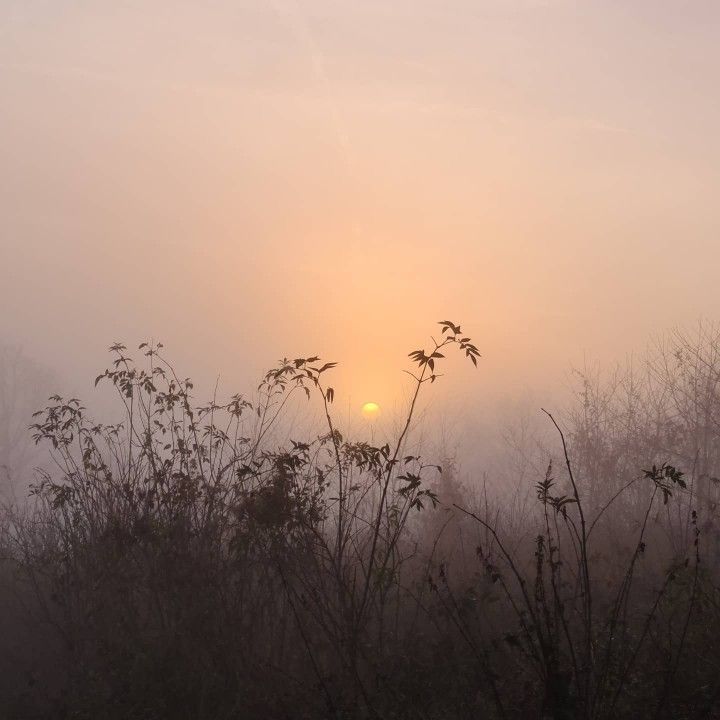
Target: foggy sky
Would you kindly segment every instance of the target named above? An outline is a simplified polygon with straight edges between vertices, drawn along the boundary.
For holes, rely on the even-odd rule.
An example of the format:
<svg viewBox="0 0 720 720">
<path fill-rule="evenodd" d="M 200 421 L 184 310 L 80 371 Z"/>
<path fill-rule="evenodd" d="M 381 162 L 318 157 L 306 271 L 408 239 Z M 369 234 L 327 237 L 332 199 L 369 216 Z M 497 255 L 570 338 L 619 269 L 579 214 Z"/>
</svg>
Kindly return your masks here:
<svg viewBox="0 0 720 720">
<path fill-rule="evenodd" d="M 395 402 L 406 357 L 441 318 L 461 321 L 484 353 L 480 371 L 452 368 L 477 394 L 522 393 L 589 357 L 609 362 L 641 347 L 654 332 L 719 316 L 720 188 L 720 5 L 714 1 L 420 0 L 340 0 L 243 2 L 4 0 L 0 5 L 0 340 L 18 345 L 87 395 L 110 342 L 162 339 L 182 373 L 243 388 L 282 355 L 318 354 L 343 363 L 336 382 L 350 402 Z"/>
</svg>

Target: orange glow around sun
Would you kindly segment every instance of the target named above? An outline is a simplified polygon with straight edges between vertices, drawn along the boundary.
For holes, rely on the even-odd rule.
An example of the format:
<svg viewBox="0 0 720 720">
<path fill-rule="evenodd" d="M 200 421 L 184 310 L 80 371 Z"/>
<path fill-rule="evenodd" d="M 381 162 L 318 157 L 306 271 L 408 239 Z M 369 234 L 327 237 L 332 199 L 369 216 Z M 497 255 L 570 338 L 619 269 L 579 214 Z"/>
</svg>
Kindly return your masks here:
<svg viewBox="0 0 720 720">
<path fill-rule="evenodd" d="M 362 407 L 362 414 L 365 418 L 370 420 L 374 419 L 378 416 L 380 411 L 380 407 L 377 403 L 373 402 L 366 402 Z"/>
</svg>

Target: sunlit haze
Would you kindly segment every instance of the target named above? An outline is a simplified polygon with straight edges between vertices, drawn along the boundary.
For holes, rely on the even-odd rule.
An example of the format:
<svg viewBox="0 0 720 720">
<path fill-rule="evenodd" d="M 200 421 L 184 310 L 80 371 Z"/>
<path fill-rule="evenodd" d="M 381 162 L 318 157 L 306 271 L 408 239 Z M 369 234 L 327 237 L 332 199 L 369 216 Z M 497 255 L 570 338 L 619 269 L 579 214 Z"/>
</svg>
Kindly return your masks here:
<svg viewBox="0 0 720 720">
<path fill-rule="evenodd" d="M 716 3 L 506 0 L 382 2 L 182 2 L 71 3 L 63 0 L 5 0 L 0 7 L 0 232 L 0 338 L 59 371 L 66 385 L 86 395 L 111 343 L 161 339 L 182 374 L 196 377 L 201 388 L 247 389 L 280 357 L 314 354 L 341 363 L 333 375 L 339 401 L 357 408 L 369 397 L 390 408 L 401 400 L 407 353 L 427 342 L 439 319 L 459 320 L 483 353 L 480 370 L 458 369 L 445 382 L 445 397 L 518 396 L 561 380 L 569 367 L 589 360 L 619 361 L 657 332 L 719 314 L 720 300 L 715 276 L 720 254 L 719 167 L 720 6 Z"/>
<path fill-rule="evenodd" d="M 0 0 L 0 720 L 713 720 L 720 711 L 720 0 Z"/>
</svg>

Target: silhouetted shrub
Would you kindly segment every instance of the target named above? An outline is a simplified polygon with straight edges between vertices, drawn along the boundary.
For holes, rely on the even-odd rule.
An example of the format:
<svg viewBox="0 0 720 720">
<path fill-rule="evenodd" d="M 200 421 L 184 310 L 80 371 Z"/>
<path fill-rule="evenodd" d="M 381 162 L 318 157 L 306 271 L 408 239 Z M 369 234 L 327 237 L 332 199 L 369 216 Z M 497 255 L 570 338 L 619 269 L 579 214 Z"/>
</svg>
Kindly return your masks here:
<svg viewBox="0 0 720 720">
<path fill-rule="evenodd" d="M 256 404 L 240 396 L 195 407 L 190 380 L 180 379 L 158 346 L 141 345 L 147 364 L 139 369 L 121 344 L 113 346 L 114 364 L 96 380 L 113 384 L 124 407 L 124 422 L 111 426 L 92 421 L 78 400 L 53 397 L 32 426 L 36 440 L 51 445 L 57 468 L 40 476 L 30 507 L 6 513 L 2 533 L 3 644 L 8 662 L 1 689 L 6 717 L 152 718 L 691 718 L 714 717 L 718 691 L 718 578 L 704 532 L 711 505 L 698 502 L 694 475 L 683 473 L 680 452 L 663 457 L 660 445 L 644 451 L 632 478 L 630 449 L 617 460 L 621 433 L 591 428 L 588 402 L 565 433 L 552 416 L 560 449 L 535 484 L 536 507 L 519 528 L 512 507 L 484 491 L 481 502 L 469 502 L 452 466 L 443 469 L 405 450 L 421 392 L 436 380 L 445 352 L 455 346 L 476 365 L 478 350 L 457 325 L 446 321 L 431 349 L 411 352 L 414 387 L 408 414 L 395 441 L 381 446 L 346 439 L 332 420 L 333 389 L 325 382 L 334 365 L 315 357 L 284 360 L 263 378 Z M 304 393 L 321 405 L 326 424 L 321 433 L 278 446 L 274 433 L 292 396 Z M 597 470 L 615 474 L 598 486 Z"/>
</svg>

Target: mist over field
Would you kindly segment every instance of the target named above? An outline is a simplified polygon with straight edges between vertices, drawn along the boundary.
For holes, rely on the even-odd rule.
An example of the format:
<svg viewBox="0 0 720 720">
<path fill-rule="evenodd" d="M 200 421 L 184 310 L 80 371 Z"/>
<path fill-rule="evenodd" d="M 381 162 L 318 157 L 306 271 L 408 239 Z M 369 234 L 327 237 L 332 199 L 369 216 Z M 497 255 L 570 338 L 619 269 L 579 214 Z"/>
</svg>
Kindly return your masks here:
<svg viewBox="0 0 720 720">
<path fill-rule="evenodd" d="M 720 210 L 716 199 L 720 178 L 720 6 L 713 2 L 578 0 L 253 0 L 92 2 L 3 0 L 0 13 L 0 718 L 321 718 L 364 720 L 484 718 L 720 718 L 720 587 L 717 509 L 720 498 Z"/>
</svg>

